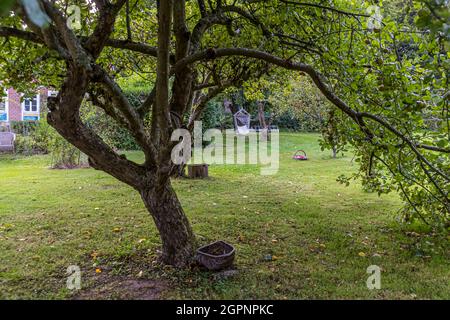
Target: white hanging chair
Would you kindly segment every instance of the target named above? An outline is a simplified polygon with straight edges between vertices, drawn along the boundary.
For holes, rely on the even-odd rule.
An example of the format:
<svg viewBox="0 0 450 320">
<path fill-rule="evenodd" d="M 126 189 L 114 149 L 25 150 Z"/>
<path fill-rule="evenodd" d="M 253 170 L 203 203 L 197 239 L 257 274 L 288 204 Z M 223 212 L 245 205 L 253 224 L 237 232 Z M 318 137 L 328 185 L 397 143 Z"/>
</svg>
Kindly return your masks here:
<svg viewBox="0 0 450 320">
<path fill-rule="evenodd" d="M 242 108 L 240 110 L 233 115 L 235 124 L 236 132 L 239 135 L 245 135 L 249 134 L 250 130 L 250 124 L 251 116 L 247 111 Z"/>
<path fill-rule="evenodd" d="M 250 131 L 250 129 L 246 126 L 238 126 L 236 132 L 237 130 L 237 134 L 242 135 L 248 135 Z"/>
</svg>

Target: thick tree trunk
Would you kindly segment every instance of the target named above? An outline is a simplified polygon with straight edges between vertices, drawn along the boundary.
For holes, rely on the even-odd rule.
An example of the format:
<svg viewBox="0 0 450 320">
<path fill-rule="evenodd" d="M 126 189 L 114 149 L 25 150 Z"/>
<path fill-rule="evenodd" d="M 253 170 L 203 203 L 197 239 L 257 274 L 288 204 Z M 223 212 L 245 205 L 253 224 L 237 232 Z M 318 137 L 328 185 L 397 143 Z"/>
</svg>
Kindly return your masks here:
<svg viewBox="0 0 450 320">
<path fill-rule="evenodd" d="M 150 189 L 141 191 L 141 196 L 146 206 L 153 218 L 159 232 L 162 243 L 162 262 L 178 267 L 184 267 L 193 262 L 195 250 L 195 238 L 188 220 L 174 191 L 170 184 L 160 189 Z"/>
<path fill-rule="evenodd" d="M 185 170 L 186 168 L 186 164 L 181 164 L 179 165 L 174 165 L 171 171 L 170 176 L 170 177 L 175 178 L 185 178 L 186 176 Z"/>
</svg>

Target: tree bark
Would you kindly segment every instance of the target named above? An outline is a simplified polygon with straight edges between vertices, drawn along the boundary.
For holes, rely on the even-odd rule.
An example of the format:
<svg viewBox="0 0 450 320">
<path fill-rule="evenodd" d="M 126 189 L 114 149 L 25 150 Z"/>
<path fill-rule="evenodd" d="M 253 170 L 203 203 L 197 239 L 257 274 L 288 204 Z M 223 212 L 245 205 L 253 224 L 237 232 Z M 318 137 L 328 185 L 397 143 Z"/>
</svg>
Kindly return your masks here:
<svg viewBox="0 0 450 320">
<path fill-rule="evenodd" d="M 171 178 L 182 178 L 186 177 L 185 168 L 186 170 L 186 164 L 181 164 L 179 165 L 173 165 L 170 175 Z"/>
<path fill-rule="evenodd" d="M 162 254 L 161 258 L 163 263 L 179 267 L 185 267 L 193 262 L 195 250 L 195 238 L 188 220 L 176 195 L 170 183 L 161 188 L 154 188 L 143 190 L 140 193 L 146 207 L 151 214 L 159 232 L 162 243 Z"/>
</svg>

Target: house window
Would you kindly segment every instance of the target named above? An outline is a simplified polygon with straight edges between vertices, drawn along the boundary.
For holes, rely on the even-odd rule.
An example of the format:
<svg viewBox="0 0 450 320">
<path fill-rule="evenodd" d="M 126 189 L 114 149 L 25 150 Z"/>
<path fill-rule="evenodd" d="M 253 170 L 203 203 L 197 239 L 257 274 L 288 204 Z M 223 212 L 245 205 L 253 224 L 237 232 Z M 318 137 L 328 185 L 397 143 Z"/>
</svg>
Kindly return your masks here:
<svg viewBox="0 0 450 320">
<path fill-rule="evenodd" d="M 1 97 L 0 95 L 0 121 L 8 121 L 8 114 L 6 97 Z"/>
<path fill-rule="evenodd" d="M 40 97 L 41 96 L 37 95 L 36 96 L 26 97 L 23 98 L 22 107 L 23 112 L 22 113 L 22 120 L 27 121 L 35 121 L 40 119 L 39 112 L 40 114 Z"/>
<path fill-rule="evenodd" d="M 34 112 L 32 113 L 38 112 L 38 96 L 34 96 L 36 97 L 29 98 L 25 98 L 24 101 L 24 112 Z"/>
</svg>

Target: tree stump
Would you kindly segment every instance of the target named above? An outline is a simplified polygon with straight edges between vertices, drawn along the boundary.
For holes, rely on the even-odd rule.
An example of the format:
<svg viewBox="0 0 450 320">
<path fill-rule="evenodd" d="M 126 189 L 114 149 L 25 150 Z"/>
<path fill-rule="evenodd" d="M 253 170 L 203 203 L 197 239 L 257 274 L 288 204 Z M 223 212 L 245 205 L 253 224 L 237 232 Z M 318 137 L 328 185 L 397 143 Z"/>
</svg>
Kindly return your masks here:
<svg viewBox="0 0 450 320">
<path fill-rule="evenodd" d="M 196 164 L 192 165 L 188 165 L 188 177 L 193 179 L 200 178 L 207 178 L 208 176 L 208 164 Z"/>
</svg>

